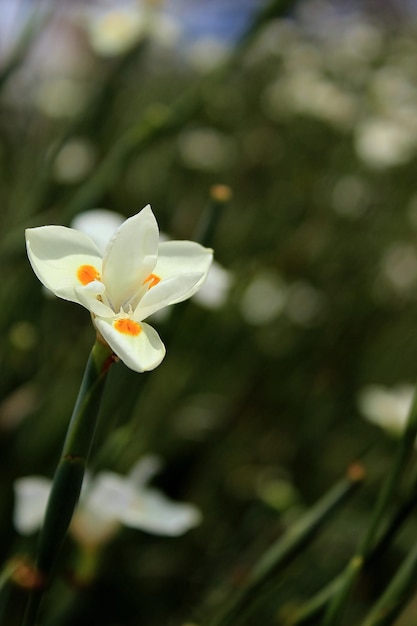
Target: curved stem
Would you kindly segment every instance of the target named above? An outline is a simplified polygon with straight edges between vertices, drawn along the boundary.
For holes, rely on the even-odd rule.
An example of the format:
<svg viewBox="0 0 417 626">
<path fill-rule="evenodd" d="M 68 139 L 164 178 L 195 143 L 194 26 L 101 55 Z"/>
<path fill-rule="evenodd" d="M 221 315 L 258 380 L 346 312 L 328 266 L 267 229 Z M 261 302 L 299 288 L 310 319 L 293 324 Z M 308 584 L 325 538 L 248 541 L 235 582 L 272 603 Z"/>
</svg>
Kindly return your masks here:
<svg viewBox="0 0 417 626">
<path fill-rule="evenodd" d="M 31 592 L 23 624 L 27 626 L 31 626 L 35 624 L 41 602 L 59 551 L 64 541 L 75 508 L 77 504 L 88 459 L 96 427 L 99 410 L 108 370 L 114 358 L 109 348 L 97 340 L 89 357 L 62 451 L 61 458 L 55 473 L 44 522 L 39 539 L 36 566 L 38 584 Z"/>
</svg>

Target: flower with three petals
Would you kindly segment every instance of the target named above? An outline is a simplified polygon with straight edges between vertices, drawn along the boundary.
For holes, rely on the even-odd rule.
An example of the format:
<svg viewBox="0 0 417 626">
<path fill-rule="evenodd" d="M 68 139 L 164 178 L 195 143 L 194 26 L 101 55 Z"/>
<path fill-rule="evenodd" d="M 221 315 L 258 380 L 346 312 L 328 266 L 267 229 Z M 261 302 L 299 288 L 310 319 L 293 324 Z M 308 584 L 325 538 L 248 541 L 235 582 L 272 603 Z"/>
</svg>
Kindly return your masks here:
<svg viewBox="0 0 417 626">
<path fill-rule="evenodd" d="M 126 477 L 109 471 L 102 471 L 92 478 L 86 476 L 79 503 L 71 523 L 70 532 L 77 543 L 87 549 L 97 548 L 110 540 L 119 529 L 121 525 L 142 530 L 151 534 L 163 536 L 180 536 L 201 522 L 201 515 L 198 509 L 191 504 L 169 500 L 161 491 L 147 485 L 161 467 L 161 460 L 153 455 L 147 455 L 138 462 Z M 18 479 L 15 484 L 14 526 L 21 535 L 29 535 L 37 531 L 42 525 L 52 484 L 50 480 L 41 476 L 29 476 Z"/>
<path fill-rule="evenodd" d="M 159 242 L 159 229 L 149 204 L 137 214 L 125 220 L 112 236 L 103 254 L 89 236 L 72 228 L 51 225 L 26 230 L 26 241 L 29 260 L 35 273 L 43 285 L 59 297 L 82 305 L 91 312 L 94 324 L 99 334 L 121 360 L 131 369 L 138 372 L 152 370 L 160 364 L 165 354 L 165 348 L 157 332 L 144 320 L 161 309 L 189 298 L 198 290 L 206 278 L 212 261 L 212 251 L 192 241 L 169 241 Z"/>
</svg>

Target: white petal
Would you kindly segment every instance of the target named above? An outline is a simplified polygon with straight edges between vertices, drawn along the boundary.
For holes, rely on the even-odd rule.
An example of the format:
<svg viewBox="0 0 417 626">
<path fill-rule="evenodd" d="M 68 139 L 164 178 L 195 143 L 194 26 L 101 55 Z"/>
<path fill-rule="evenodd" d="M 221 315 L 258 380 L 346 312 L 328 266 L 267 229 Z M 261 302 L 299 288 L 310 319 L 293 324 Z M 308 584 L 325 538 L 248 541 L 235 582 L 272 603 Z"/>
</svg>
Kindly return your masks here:
<svg viewBox="0 0 417 626">
<path fill-rule="evenodd" d="M 201 273 L 203 276 L 200 282 L 204 281 L 212 262 L 213 256 L 213 251 L 195 242 L 187 241 L 167 241 L 160 243 L 158 251 L 158 260 L 153 272 L 163 280 L 175 276 L 194 273 Z"/>
<path fill-rule="evenodd" d="M 144 490 L 137 494 L 135 501 L 131 505 L 120 517 L 120 521 L 126 526 L 143 530 L 153 534 L 169 536 L 178 536 L 195 526 L 201 521 L 201 515 L 198 509 L 191 504 L 183 503 L 177 503 L 170 500 L 157 490 L 152 489 Z"/>
<path fill-rule="evenodd" d="M 124 362 L 126 366 L 135 371 L 140 372 L 152 370 L 160 364 L 165 355 L 165 348 L 158 334 L 152 327 L 145 323 L 140 323 L 141 330 L 139 334 L 135 336 L 120 332 L 114 328 L 114 324 L 117 320 L 110 320 L 97 317 L 94 321 L 95 325 L 105 340 L 109 345 L 115 354 Z"/>
<path fill-rule="evenodd" d="M 25 535 L 33 533 L 41 527 L 46 509 L 52 483 L 48 479 L 38 476 L 32 476 L 18 479 L 14 484 L 15 496 L 15 504 L 13 516 L 14 525 L 20 534 Z"/>
<path fill-rule="evenodd" d="M 133 317 L 138 321 L 145 319 L 157 311 L 169 305 L 180 302 L 194 294 L 201 284 L 205 276 L 200 273 L 187 274 L 189 275 L 176 276 L 163 280 L 148 290 L 141 299 L 134 312 Z"/>
<path fill-rule="evenodd" d="M 120 525 L 119 518 L 122 512 L 127 509 L 135 495 L 134 490 L 127 479 L 111 472 L 102 472 L 93 478 L 82 492 L 79 505 L 72 520 L 70 530 L 77 542 L 87 548 L 91 548 L 107 542 L 117 531 Z"/>
<path fill-rule="evenodd" d="M 129 506 L 135 492 L 127 479 L 112 472 L 100 472 L 92 481 L 82 501 L 82 508 L 88 509 L 99 517 L 117 519 L 122 511 L 125 511 Z"/>
<path fill-rule="evenodd" d="M 78 288 L 77 287 L 76 292 L 79 302 L 95 315 L 102 317 L 114 317 L 114 313 L 112 309 L 103 302 L 97 298 L 98 295 L 102 295 L 105 291 L 105 286 L 100 281 L 94 281 L 86 285 Z"/>
<path fill-rule="evenodd" d="M 102 263 L 101 255 L 96 245 L 87 235 L 76 230 L 60 226 L 45 226 L 26 230 L 26 240 L 28 256 L 33 269 L 40 281 L 58 297 L 75 302 L 79 302 L 75 290 L 81 284 L 77 276 L 77 270 L 83 265 L 92 265 L 100 274 Z"/>
<path fill-rule="evenodd" d="M 109 242 L 104 255 L 103 264 L 103 280 L 113 309 L 117 311 L 137 293 L 143 288 L 143 283 L 152 271 L 156 263 L 158 246 L 158 228 L 156 220 L 149 205 L 136 215 L 126 220 L 117 230 Z"/>
<path fill-rule="evenodd" d="M 153 478 L 160 470 L 162 466 L 162 460 L 156 455 L 149 454 L 145 456 L 134 465 L 129 474 L 129 482 L 136 488 L 141 488 Z"/>
<path fill-rule="evenodd" d="M 100 517 L 90 510 L 81 507 L 76 510 L 71 522 L 70 529 L 71 534 L 75 540 L 88 551 L 108 542 L 118 531 L 121 523 L 116 519 L 112 517 Z"/>
</svg>

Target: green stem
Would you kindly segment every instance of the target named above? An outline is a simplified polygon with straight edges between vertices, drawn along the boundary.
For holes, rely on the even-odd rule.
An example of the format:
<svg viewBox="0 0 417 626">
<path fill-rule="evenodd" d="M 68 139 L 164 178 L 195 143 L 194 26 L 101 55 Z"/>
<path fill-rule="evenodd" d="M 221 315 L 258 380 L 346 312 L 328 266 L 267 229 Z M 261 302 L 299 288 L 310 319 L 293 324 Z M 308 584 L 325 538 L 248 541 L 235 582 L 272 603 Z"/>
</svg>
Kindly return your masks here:
<svg viewBox="0 0 417 626">
<path fill-rule="evenodd" d="M 393 624 L 396 618 L 404 608 L 411 595 L 415 589 L 415 584 L 417 572 L 417 544 L 405 560 L 397 573 L 393 578 L 386 590 L 365 619 L 362 626 L 389 626 Z"/>
<path fill-rule="evenodd" d="M 36 565 L 39 582 L 38 588 L 31 591 L 23 626 L 31 626 L 35 624 L 41 601 L 59 551 L 63 543 L 78 500 L 86 466 L 95 432 L 100 405 L 108 370 L 113 360 L 113 356 L 109 348 L 97 340 L 89 357 L 79 393 L 68 429 L 61 456 L 54 478 L 43 525 L 40 533 Z"/>
<path fill-rule="evenodd" d="M 381 527 L 385 515 L 398 488 L 402 475 L 414 449 L 414 445 L 417 435 L 417 394 L 415 393 L 412 405 L 409 414 L 406 427 L 398 446 L 395 460 L 387 479 L 383 484 L 378 499 L 370 524 L 356 555 L 351 559 L 342 575 L 343 582 L 328 607 L 322 626 L 337 626 L 341 621 L 345 606 L 351 591 L 362 569 L 364 563 L 375 545 L 378 532 Z"/>
<path fill-rule="evenodd" d="M 212 621 L 210 626 L 224 626 L 234 623 L 233 621 L 242 610 L 252 599 L 255 593 L 266 579 L 290 562 L 303 547 L 309 542 L 325 521 L 333 512 L 337 510 L 347 497 L 353 493 L 364 478 L 363 467 L 355 463 L 350 469 L 346 477 L 338 483 L 326 494 L 297 522 L 279 539 L 271 546 L 259 560 L 250 573 L 244 588 L 238 592 L 221 614 Z"/>
<path fill-rule="evenodd" d="M 226 185 L 218 184 L 212 186 L 210 189 L 210 199 L 209 204 L 198 225 L 192 240 L 197 241 L 204 246 L 212 246 L 220 219 L 228 203 L 232 197 L 232 191 L 230 187 Z"/>
<path fill-rule="evenodd" d="M 399 507 L 393 513 L 372 549 L 366 556 L 364 565 L 376 561 L 387 549 L 405 521 L 417 505 L 417 473 L 413 479 L 408 494 Z M 344 583 L 344 572 L 323 588 L 305 604 L 295 610 L 285 622 L 289 626 L 299 626 L 310 623 L 313 620 L 317 620 L 319 614 L 323 612 L 326 606 L 339 591 Z"/>
</svg>

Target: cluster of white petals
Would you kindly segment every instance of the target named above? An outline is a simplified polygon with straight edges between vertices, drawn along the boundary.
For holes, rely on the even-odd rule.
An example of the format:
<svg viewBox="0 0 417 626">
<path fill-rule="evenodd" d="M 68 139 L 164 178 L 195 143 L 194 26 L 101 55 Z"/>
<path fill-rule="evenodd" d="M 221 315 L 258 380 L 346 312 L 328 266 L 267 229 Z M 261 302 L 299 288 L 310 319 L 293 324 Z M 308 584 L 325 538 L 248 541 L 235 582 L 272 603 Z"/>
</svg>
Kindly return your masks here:
<svg viewBox="0 0 417 626">
<path fill-rule="evenodd" d="M 405 430 L 408 415 L 412 405 L 414 393 L 414 386 L 407 384 L 402 384 L 391 388 L 380 385 L 369 385 L 362 389 L 358 398 L 358 405 L 361 412 L 366 419 L 382 428 L 389 433 L 399 436 Z"/>
<path fill-rule="evenodd" d="M 191 504 L 174 502 L 170 500 L 158 490 L 148 486 L 148 482 L 160 468 L 160 460 L 152 454 L 145 457 L 135 465 L 127 477 L 108 471 L 99 473 L 92 479 L 86 478 L 81 494 L 80 500 L 71 523 L 70 532 L 73 537 L 81 546 L 90 549 L 106 543 L 119 529 L 121 525 L 142 530 L 152 534 L 167 536 L 179 536 L 198 524 L 202 518 L 199 510 Z M 49 479 L 39 476 L 31 476 L 18 479 L 15 484 L 14 526 L 21 535 L 29 535 L 38 530 L 42 524 L 52 484 Z"/>
<path fill-rule="evenodd" d="M 212 261 L 212 250 L 190 241 L 159 241 L 158 225 L 149 204 L 142 211 L 124 221 L 114 233 L 102 254 L 96 243 L 85 233 L 62 226 L 45 226 L 26 230 L 26 241 L 29 260 L 35 273 L 43 285 L 59 297 L 82 305 L 90 311 L 96 328 L 101 336 L 119 358 L 132 370 L 140 372 L 151 370 L 160 364 L 165 354 L 165 348 L 157 332 L 143 320 L 165 307 L 182 301 L 192 296 L 200 287 L 206 278 Z"/>
</svg>

